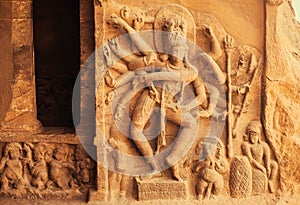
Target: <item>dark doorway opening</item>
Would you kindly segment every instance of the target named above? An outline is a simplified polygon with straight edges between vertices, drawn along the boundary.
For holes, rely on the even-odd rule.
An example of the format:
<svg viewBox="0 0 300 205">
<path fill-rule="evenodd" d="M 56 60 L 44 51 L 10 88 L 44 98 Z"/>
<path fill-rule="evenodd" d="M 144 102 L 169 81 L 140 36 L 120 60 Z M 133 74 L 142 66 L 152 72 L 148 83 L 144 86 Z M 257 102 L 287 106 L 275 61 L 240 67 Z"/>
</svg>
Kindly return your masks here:
<svg viewBox="0 0 300 205">
<path fill-rule="evenodd" d="M 36 85 L 37 107 L 37 112 L 38 118 L 45 127 L 67 127 L 75 129 L 72 117 L 72 96 L 74 84 L 80 68 L 80 34 L 79 0 L 35 0 L 33 3 L 33 26 L 34 38 L 35 60 Z"/>
</svg>

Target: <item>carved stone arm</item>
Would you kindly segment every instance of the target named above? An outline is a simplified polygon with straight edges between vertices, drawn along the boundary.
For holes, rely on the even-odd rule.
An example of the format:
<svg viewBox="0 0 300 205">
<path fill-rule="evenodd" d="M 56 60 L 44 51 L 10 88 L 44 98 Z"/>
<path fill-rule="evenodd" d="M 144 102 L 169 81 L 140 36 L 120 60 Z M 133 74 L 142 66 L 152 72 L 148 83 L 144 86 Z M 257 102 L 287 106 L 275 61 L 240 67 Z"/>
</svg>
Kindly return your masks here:
<svg viewBox="0 0 300 205">
<path fill-rule="evenodd" d="M 193 80 L 192 84 L 194 88 L 196 93 L 196 97 L 191 101 L 187 104 L 183 106 L 183 109 L 187 112 L 188 112 L 192 109 L 198 106 L 202 105 L 207 102 L 207 97 L 204 83 L 199 77 L 194 81 Z"/>
<path fill-rule="evenodd" d="M 150 54 L 153 50 L 140 36 L 138 32 L 134 29 L 125 21 L 121 18 L 119 17 L 115 14 L 114 14 L 108 19 L 108 23 L 116 27 L 124 29 L 129 35 L 132 42 L 136 45 L 138 49 L 142 54 L 146 56 Z"/>
<path fill-rule="evenodd" d="M 211 49 L 209 53 L 208 54 L 214 59 L 212 60 L 216 60 L 220 58 L 222 54 L 222 52 L 220 44 L 215 35 L 213 31 L 210 27 L 206 26 L 204 29 L 204 34 L 208 37 L 211 42 Z"/>
<path fill-rule="evenodd" d="M 241 146 L 243 154 L 246 156 L 247 156 L 248 159 L 251 165 L 265 173 L 266 173 L 266 171 L 265 167 L 255 160 L 252 156 L 249 145 L 248 146 L 247 142 L 242 143 L 242 146 Z"/>
<path fill-rule="evenodd" d="M 173 72 L 156 72 L 158 73 L 152 73 L 143 75 L 140 77 L 144 80 L 141 80 L 147 82 L 156 81 L 182 81 L 179 75 Z"/>
<path fill-rule="evenodd" d="M 221 159 L 217 161 L 216 164 L 216 171 L 221 174 L 223 175 L 224 174 L 228 172 L 229 168 L 229 164 L 227 160 L 225 159 Z"/>
<path fill-rule="evenodd" d="M 200 57 L 199 55 L 200 60 L 202 60 L 206 62 L 206 68 L 204 69 L 210 69 L 212 72 L 216 80 L 215 84 L 219 84 L 221 85 L 225 83 L 226 82 L 226 78 L 224 74 L 218 64 L 214 61 L 212 57 L 205 53 L 202 53 Z"/>
<path fill-rule="evenodd" d="M 1 158 L 0 165 L 0 173 L 2 173 L 2 172 L 7 160 L 7 157 L 5 156 Z"/>
</svg>

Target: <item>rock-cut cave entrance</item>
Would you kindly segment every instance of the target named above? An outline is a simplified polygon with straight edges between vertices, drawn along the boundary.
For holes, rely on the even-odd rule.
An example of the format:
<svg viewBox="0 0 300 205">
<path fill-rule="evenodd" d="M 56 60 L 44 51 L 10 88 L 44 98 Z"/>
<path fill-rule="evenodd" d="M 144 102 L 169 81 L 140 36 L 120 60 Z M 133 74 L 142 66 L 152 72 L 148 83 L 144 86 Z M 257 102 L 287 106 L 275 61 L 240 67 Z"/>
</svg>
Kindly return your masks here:
<svg viewBox="0 0 300 205">
<path fill-rule="evenodd" d="M 37 117 L 45 127 L 66 127 L 74 129 L 74 125 L 72 117 L 72 96 L 74 84 L 80 68 L 80 34 L 79 0 L 37 0 L 33 2 L 33 27 L 35 58 L 35 63 L 37 111 Z M 74 99 L 79 107 L 79 97 Z"/>
</svg>

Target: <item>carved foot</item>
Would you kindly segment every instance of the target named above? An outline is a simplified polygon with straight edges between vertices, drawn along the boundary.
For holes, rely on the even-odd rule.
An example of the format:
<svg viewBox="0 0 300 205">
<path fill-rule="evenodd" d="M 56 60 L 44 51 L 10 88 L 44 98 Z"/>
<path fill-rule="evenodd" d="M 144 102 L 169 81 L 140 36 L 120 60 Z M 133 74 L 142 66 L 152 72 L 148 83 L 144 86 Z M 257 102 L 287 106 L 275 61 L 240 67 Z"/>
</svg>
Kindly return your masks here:
<svg viewBox="0 0 300 205">
<path fill-rule="evenodd" d="M 150 180 L 150 179 L 162 177 L 162 173 L 160 172 L 155 172 L 157 173 L 153 173 L 145 176 L 139 176 L 139 180 L 143 181 Z"/>
<path fill-rule="evenodd" d="M 109 201 L 117 201 L 119 198 L 119 193 L 118 193 L 115 191 L 111 191 L 108 198 L 109 198 Z"/>
<path fill-rule="evenodd" d="M 173 178 L 179 181 L 179 182 L 183 182 L 184 181 L 180 175 L 179 170 L 179 169 L 178 165 L 173 166 L 171 167 L 173 176 Z"/>
<path fill-rule="evenodd" d="M 268 182 L 268 186 L 271 193 L 274 193 L 275 191 L 273 181 L 269 180 Z"/>
<path fill-rule="evenodd" d="M 197 197 L 197 200 L 203 200 L 204 199 L 203 195 L 199 194 Z"/>
<path fill-rule="evenodd" d="M 180 175 L 179 173 L 177 174 L 173 174 L 173 178 L 180 182 L 183 182 L 184 181 Z"/>
<path fill-rule="evenodd" d="M 225 110 L 224 112 L 215 112 L 212 114 L 212 118 L 218 121 L 220 120 L 221 121 L 225 121 L 226 119 L 227 114 Z"/>
<path fill-rule="evenodd" d="M 124 192 L 120 192 L 119 197 L 119 201 L 121 204 L 125 204 L 126 200 L 126 193 Z"/>
</svg>

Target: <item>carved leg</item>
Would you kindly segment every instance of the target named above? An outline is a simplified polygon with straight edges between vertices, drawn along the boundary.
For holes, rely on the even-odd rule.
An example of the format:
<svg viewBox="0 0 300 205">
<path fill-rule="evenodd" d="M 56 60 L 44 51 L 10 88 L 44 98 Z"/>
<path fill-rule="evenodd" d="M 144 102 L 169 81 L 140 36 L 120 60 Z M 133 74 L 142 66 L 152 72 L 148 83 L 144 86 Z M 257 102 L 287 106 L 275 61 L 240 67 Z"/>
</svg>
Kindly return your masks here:
<svg viewBox="0 0 300 205">
<path fill-rule="evenodd" d="M 122 199 L 126 197 L 126 191 L 128 188 L 128 186 L 129 176 L 125 175 L 122 175 L 122 178 L 120 184 L 120 198 Z"/>
<path fill-rule="evenodd" d="M 215 186 L 213 187 L 214 189 L 213 191 L 214 195 L 219 195 L 222 191 L 224 187 L 224 180 L 222 175 L 216 172 L 215 175 L 215 180 L 213 184 Z"/>
<path fill-rule="evenodd" d="M 208 184 L 205 180 L 201 179 L 200 178 L 199 184 L 198 182 L 196 189 L 197 187 L 197 198 L 198 200 L 202 200 L 204 197 L 206 190 L 208 186 Z"/>
<path fill-rule="evenodd" d="M 199 113 L 199 117 L 210 117 L 214 111 L 218 102 L 220 93 L 217 87 L 211 84 L 207 83 L 206 82 L 206 87 L 208 91 L 209 95 L 209 104 L 206 110 L 200 111 Z"/>
<path fill-rule="evenodd" d="M 118 191 L 119 185 L 118 187 L 120 180 L 117 178 L 119 178 L 117 173 L 113 172 L 110 172 L 109 177 L 109 200 L 113 200 L 116 199 L 118 194 L 119 194 Z"/>
<path fill-rule="evenodd" d="M 9 180 L 6 178 L 8 177 L 2 176 L 1 183 L 2 185 L 1 190 L 3 191 L 7 191 L 9 188 Z"/>
<path fill-rule="evenodd" d="M 36 187 L 40 190 L 44 189 L 45 187 L 45 185 L 42 180 L 41 176 L 37 176 L 36 179 L 33 179 L 32 184 L 32 185 Z"/>
<path fill-rule="evenodd" d="M 271 160 L 270 165 L 271 169 L 270 178 L 269 176 L 268 186 L 271 193 L 274 193 L 275 192 L 274 185 L 274 181 L 276 178 L 276 177 L 278 170 L 278 164 L 273 160 Z"/>
<path fill-rule="evenodd" d="M 212 192 L 213 183 L 211 182 L 209 182 L 207 188 L 206 187 L 205 197 L 203 198 L 207 199 L 210 199 Z"/>
<path fill-rule="evenodd" d="M 166 162 L 171 166 L 175 165 L 187 152 L 193 144 L 196 136 L 197 134 L 197 124 L 195 118 L 189 113 L 185 113 L 181 114 L 180 112 L 174 112 L 168 109 L 166 114 L 168 119 L 169 120 L 183 127 L 182 129 L 177 136 L 174 143 L 172 151 L 166 159 Z"/>
<path fill-rule="evenodd" d="M 153 109 L 156 103 L 149 95 L 149 94 L 148 90 L 143 93 L 134 110 L 132 118 L 131 131 L 131 135 L 133 139 L 134 142 L 139 150 L 145 158 L 145 159 L 150 165 L 154 171 L 159 169 L 159 168 L 153 159 L 153 150 L 143 133 L 143 130 L 146 124 L 150 117 L 152 109 Z"/>
</svg>

